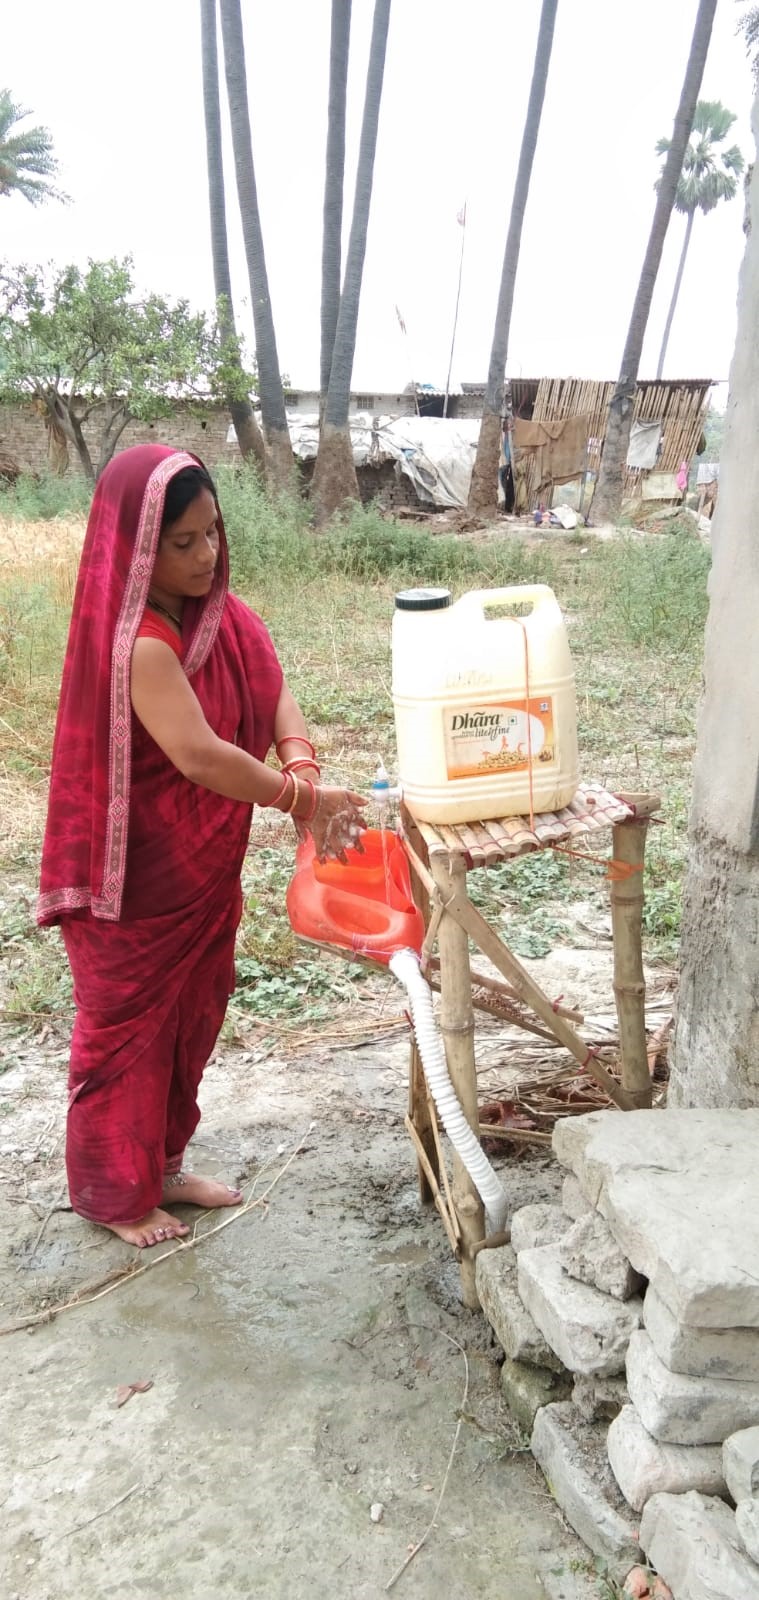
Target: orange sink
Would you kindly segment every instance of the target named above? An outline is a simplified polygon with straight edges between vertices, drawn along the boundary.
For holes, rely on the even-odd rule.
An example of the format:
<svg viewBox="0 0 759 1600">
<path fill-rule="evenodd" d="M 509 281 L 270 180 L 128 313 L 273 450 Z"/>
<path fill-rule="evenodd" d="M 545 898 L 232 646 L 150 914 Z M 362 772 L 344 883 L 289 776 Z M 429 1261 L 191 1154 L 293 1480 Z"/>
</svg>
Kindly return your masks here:
<svg viewBox="0 0 759 1600">
<path fill-rule="evenodd" d="M 423 917 L 413 901 L 409 864 L 396 832 L 367 829 L 362 835 L 364 854 L 349 849 L 345 865 L 336 861 L 318 862 L 310 836 L 299 845 L 296 855 L 296 869 L 287 891 L 286 904 L 292 928 L 299 937 L 345 949 L 385 964 L 398 949 L 410 948 L 421 954 L 424 931 Z"/>
</svg>

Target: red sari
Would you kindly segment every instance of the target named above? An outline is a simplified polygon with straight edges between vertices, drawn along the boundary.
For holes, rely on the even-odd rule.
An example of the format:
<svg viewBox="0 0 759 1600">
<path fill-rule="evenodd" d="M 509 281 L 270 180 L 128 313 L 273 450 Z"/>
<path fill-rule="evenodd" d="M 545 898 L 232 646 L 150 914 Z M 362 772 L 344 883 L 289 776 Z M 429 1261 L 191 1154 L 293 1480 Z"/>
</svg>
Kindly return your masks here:
<svg viewBox="0 0 759 1600">
<path fill-rule="evenodd" d="M 96 487 L 80 567 L 62 683 L 53 755 L 49 808 L 43 849 L 38 921 L 60 924 L 74 980 L 76 1013 L 70 1064 L 67 1166 L 72 1206 L 79 1214 L 101 1223 L 138 1221 L 160 1202 L 165 1173 L 178 1170 L 186 1144 L 198 1123 L 197 1090 L 234 986 L 233 946 L 241 911 L 240 876 L 253 809 L 185 780 L 146 732 L 130 708 L 131 653 L 142 619 L 160 534 L 166 485 L 172 476 L 198 459 L 162 446 L 140 446 L 117 455 Z M 219 518 L 220 550 L 212 588 L 205 600 L 184 602 L 181 662 L 213 731 L 263 760 L 271 745 L 283 674 L 261 619 L 229 593 L 226 537 Z"/>
</svg>

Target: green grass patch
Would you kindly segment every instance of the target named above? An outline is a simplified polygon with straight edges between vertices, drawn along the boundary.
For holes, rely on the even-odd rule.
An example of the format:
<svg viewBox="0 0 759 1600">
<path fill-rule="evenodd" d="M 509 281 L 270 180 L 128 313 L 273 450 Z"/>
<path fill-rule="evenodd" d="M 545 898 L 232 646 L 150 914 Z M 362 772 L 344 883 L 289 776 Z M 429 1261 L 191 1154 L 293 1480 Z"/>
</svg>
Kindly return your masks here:
<svg viewBox="0 0 759 1600">
<path fill-rule="evenodd" d="M 14 484 L 0 483 L 0 515 L 19 521 L 32 521 L 87 516 L 92 494 L 91 486 L 79 474 L 68 474 L 62 477 L 44 473 L 37 476 L 22 474 Z"/>
</svg>

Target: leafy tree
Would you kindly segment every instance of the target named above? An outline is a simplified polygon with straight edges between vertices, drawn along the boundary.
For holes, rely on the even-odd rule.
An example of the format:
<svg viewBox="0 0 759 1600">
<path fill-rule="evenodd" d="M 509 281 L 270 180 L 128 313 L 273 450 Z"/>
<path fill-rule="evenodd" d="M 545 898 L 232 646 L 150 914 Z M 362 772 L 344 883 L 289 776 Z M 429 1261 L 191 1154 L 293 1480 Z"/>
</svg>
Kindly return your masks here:
<svg viewBox="0 0 759 1600">
<path fill-rule="evenodd" d="M 353 213 L 333 346 L 327 394 L 312 484 L 312 496 L 317 524 L 323 523 L 347 500 L 359 498 L 348 419 L 351 383 L 370 209 L 391 0 L 375 0 L 372 32 L 367 70 L 363 116 L 356 176 Z"/>
<path fill-rule="evenodd" d="M 267 468 L 274 484 L 286 488 L 293 483 L 294 461 L 287 422 L 283 384 L 278 359 L 276 337 L 270 296 L 253 156 L 243 30 L 240 0 L 221 0 L 220 8 L 227 95 L 229 106 L 238 195 L 253 314 L 263 430 L 268 453 Z"/>
<path fill-rule="evenodd" d="M 202 314 L 192 314 L 186 300 L 172 304 L 155 293 L 140 299 L 135 292 L 130 258 L 88 263 L 87 269 L 0 266 L 0 399 L 8 402 L 27 396 L 33 398 L 52 429 L 75 448 L 85 475 L 93 482 L 109 462 L 129 420 L 152 421 L 169 416 L 178 396 L 200 402 L 235 392 L 235 383 L 246 393 L 255 378 L 228 361 L 229 342 L 221 343 L 217 327 Z M 97 440 L 94 452 L 84 433 Z"/>
<path fill-rule="evenodd" d="M 468 503 L 470 511 L 489 513 L 496 509 L 498 470 L 502 431 L 501 419 L 511 317 L 524 217 L 541 118 L 552 48 L 558 0 L 543 0 L 530 91 L 510 214 L 481 423 Z"/>
<path fill-rule="evenodd" d="M 656 279 L 691 130 L 710 41 L 717 0 L 699 0 L 682 89 L 666 160 L 659 181 L 654 213 L 629 325 L 619 374 L 609 408 L 598 480 L 592 503 L 592 520 L 597 525 L 617 521 L 621 508 L 625 470 L 640 361 Z"/>
<path fill-rule="evenodd" d="M 240 368 L 232 298 L 225 205 L 216 23 L 216 0 L 201 0 L 201 43 L 212 259 L 220 336 L 231 366 Z M 265 471 L 264 443 L 248 396 L 241 393 L 241 373 L 238 369 L 234 391 L 226 398 L 242 456 L 255 459 L 261 469 Z"/>
<path fill-rule="evenodd" d="M 63 200 L 67 199 L 49 180 L 57 174 L 58 163 L 53 153 L 52 137 L 47 128 L 39 125 L 21 130 L 17 125 L 31 114 L 14 101 L 10 89 L 0 89 L 0 195 L 21 194 L 32 206 L 50 199 Z"/>
<path fill-rule="evenodd" d="M 681 174 L 677 186 L 674 209 L 687 217 L 685 234 L 671 301 L 665 326 L 656 375 L 661 377 L 672 324 L 679 294 L 696 213 L 708 214 L 722 201 L 734 198 L 744 166 L 743 156 L 735 144 L 726 149 L 720 148 L 737 117 L 720 103 L 699 100 L 696 106 L 690 139 L 686 147 Z M 656 153 L 664 156 L 669 152 L 671 141 L 665 137 L 657 142 Z"/>
<path fill-rule="evenodd" d="M 714 405 L 710 405 L 704 423 L 704 442 L 705 446 L 702 455 L 706 463 L 719 462 L 725 434 L 726 412 L 718 410 Z"/>
</svg>

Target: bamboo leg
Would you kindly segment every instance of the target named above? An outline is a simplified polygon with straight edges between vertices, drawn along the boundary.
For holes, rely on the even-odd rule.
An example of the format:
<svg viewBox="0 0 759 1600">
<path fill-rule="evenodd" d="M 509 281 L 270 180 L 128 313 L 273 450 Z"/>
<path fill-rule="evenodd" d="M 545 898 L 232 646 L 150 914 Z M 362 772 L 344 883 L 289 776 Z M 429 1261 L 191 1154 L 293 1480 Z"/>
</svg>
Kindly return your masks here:
<svg viewBox="0 0 759 1600">
<path fill-rule="evenodd" d="M 619 1023 L 622 1085 L 636 1108 L 651 1107 L 652 1088 L 647 1049 L 645 1019 L 645 991 L 642 950 L 643 873 L 646 837 L 649 817 L 658 807 L 658 797 L 625 795 L 619 797 L 635 807 L 635 818 L 613 826 L 613 858 L 636 870 L 612 882 L 611 899 L 614 957 L 614 994 Z"/>
<path fill-rule="evenodd" d="M 477 1136 L 479 1123 L 474 1048 L 474 1020 L 467 932 L 448 914 L 442 920 L 439 932 L 441 991 L 441 1025 L 449 1076 L 465 1115 Z M 479 1307 L 475 1278 L 475 1247 L 485 1236 L 483 1207 L 475 1187 L 459 1157 L 453 1153 L 453 1200 L 461 1232 L 460 1248 L 461 1254 L 460 1266 L 464 1304 L 472 1310 Z M 466 866 L 460 857 L 433 856 L 431 863 L 432 876 L 442 897 L 447 900 L 453 891 L 466 900 Z"/>
<path fill-rule="evenodd" d="M 437 1149 L 429 1111 L 425 1077 L 416 1041 L 412 1034 L 410 1051 L 408 1116 L 416 1131 L 419 1143 L 425 1152 L 428 1164 L 439 1185 L 440 1173 Z M 404 831 L 423 862 L 428 860 L 426 845 L 410 814 L 402 806 L 402 823 Z M 412 889 L 416 905 L 421 910 L 426 929 L 430 922 L 430 904 L 428 892 L 422 881 L 413 874 Z M 417 1158 L 417 1167 L 420 1203 L 425 1206 L 434 1203 L 435 1198 L 425 1165 Z"/>
</svg>

